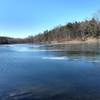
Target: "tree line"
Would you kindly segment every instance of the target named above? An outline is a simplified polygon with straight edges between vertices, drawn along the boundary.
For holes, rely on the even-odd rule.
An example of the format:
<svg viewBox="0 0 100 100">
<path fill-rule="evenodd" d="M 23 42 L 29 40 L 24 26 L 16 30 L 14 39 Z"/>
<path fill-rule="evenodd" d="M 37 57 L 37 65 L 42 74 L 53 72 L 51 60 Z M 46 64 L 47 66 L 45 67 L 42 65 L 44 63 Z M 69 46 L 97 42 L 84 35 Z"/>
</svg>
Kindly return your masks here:
<svg viewBox="0 0 100 100">
<path fill-rule="evenodd" d="M 56 27 L 55 28 L 51 30 L 47 30 L 42 33 L 39 34 L 35 36 L 30 36 L 26 38 L 22 39 L 17 38 L 1 37 L 0 38 L 0 44 L 4 44 L 17 43 L 46 43 L 57 42 L 68 41 L 73 40 L 75 39 L 84 41 L 88 39 L 89 37 L 96 38 L 98 39 L 100 36 L 100 21 L 94 18 L 91 18 L 93 19 L 83 21 L 81 22 L 66 23 L 68 24 L 62 26 L 61 25 Z"/>
</svg>

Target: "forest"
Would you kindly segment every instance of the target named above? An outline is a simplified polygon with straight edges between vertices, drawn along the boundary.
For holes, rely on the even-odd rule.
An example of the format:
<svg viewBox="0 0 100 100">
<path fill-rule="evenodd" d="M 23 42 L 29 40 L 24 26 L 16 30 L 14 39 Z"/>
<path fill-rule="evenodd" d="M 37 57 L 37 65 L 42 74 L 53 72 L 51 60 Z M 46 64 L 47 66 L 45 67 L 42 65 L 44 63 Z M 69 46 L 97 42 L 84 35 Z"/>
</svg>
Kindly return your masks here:
<svg viewBox="0 0 100 100">
<path fill-rule="evenodd" d="M 30 36 L 26 38 L 22 39 L 18 38 L 0 37 L 0 44 L 4 44 L 19 43 L 45 43 L 60 42 L 68 41 L 77 40 L 86 41 L 89 37 L 96 38 L 98 39 L 100 36 L 100 21 L 94 18 L 91 18 L 93 19 L 83 21 L 81 22 L 77 22 L 77 21 L 72 23 L 68 23 L 65 25 L 60 25 L 56 27 L 51 30 L 47 30 L 42 33 L 38 33 L 40 34 L 34 36 Z"/>
<path fill-rule="evenodd" d="M 99 38 L 100 34 L 100 24 L 99 20 L 97 20 L 94 18 L 90 19 L 92 20 L 86 20 L 81 22 L 67 23 L 67 24 L 63 26 L 59 26 L 51 30 L 48 30 L 44 31 L 44 33 L 39 34 L 34 37 L 33 37 L 33 41 L 36 42 L 47 42 L 49 43 L 53 41 L 57 42 L 70 41 L 77 39 L 78 40 L 84 41 L 88 39 L 90 37 L 95 38 Z M 32 37 L 30 38 L 31 40 L 32 38 Z"/>
</svg>

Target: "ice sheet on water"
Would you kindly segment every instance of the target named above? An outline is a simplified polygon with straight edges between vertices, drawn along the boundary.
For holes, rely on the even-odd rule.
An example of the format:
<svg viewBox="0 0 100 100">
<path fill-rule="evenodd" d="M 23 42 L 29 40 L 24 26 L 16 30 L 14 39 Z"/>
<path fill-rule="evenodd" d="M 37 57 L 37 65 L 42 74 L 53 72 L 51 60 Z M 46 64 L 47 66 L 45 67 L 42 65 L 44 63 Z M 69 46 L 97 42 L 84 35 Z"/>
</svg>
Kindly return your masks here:
<svg viewBox="0 0 100 100">
<path fill-rule="evenodd" d="M 91 61 L 87 61 L 90 63 L 100 63 L 100 60 L 89 60 Z"/>
<path fill-rule="evenodd" d="M 68 60 L 68 58 L 66 57 L 42 57 L 42 59 L 46 59 L 55 60 Z"/>
</svg>

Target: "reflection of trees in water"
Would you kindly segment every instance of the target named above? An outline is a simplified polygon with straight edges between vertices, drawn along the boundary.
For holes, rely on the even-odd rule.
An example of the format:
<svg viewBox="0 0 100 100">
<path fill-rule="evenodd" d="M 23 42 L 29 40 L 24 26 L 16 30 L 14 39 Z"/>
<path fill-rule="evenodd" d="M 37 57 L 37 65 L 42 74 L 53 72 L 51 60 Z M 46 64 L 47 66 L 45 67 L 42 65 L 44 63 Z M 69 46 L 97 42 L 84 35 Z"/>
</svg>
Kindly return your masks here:
<svg viewBox="0 0 100 100">
<path fill-rule="evenodd" d="M 99 57 L 98 57 L 100 53 L 100 44 L 97 40 L 97 43 L 93 43 L 89 44 L 88 43 L 74 44 L 60 45 L 50 46 L 47 48 L 57 50 L 60 52 L 54 52 L 54 55 L 57 56 L 65 56 L 71 59 L 80 59 L 80 58 L 84 59 L 84 58 L 88 60 L 95 61 L 99 59 Z"/>
<path fill-rule="evenodd" d="M 48 49 L 51 49 L 63 51 L 67 52 L 71 54 L 76 54 L 74 53 L 79 54 L 83 54 L 81 53 L 86 54 L 95 54 L 100 53 L 100 45 L 97 41 L 97 43 L 93 43 L 89 44 L 85 43 L 77 44 L 73 44 L 61 45 L 49 46 Z"/>
</svg>

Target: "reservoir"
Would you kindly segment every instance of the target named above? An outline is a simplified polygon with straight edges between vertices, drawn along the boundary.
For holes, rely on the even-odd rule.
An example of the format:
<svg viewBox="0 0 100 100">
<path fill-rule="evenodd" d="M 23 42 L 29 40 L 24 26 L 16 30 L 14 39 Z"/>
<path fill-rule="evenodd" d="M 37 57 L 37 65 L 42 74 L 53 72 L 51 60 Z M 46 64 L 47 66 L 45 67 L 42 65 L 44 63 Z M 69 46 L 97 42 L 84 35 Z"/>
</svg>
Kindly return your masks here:
<svg viewBox="0 0 100 100">
<path fill-rule="evenodd" d="M 100 46 L 98 43 L 90 44 L 86 44 L 82 43 L 84 44 L 76 44 L 56 45 L 45 45 L 25 44 L 5 45 L 0 45 L 0 100 L 100 100 Z"/>
</svg>

